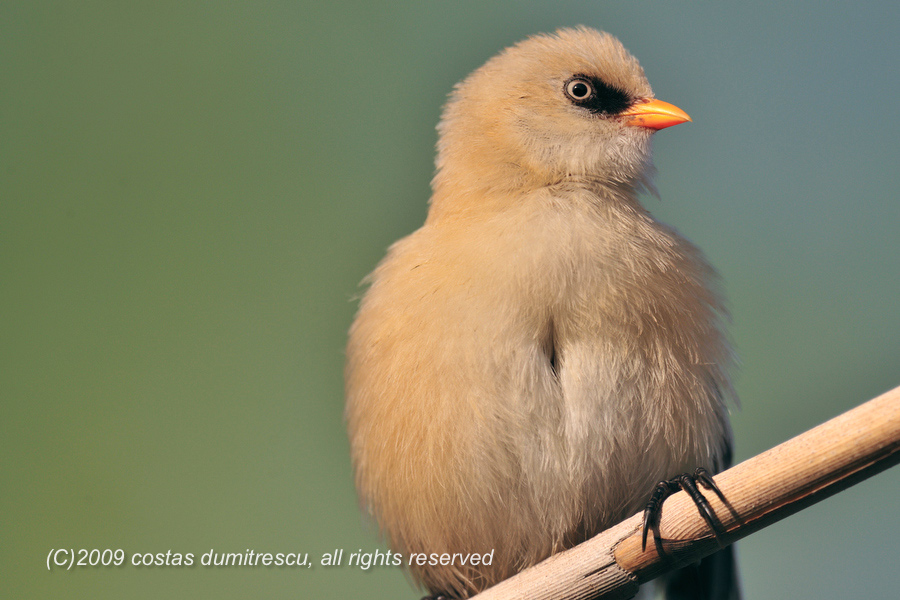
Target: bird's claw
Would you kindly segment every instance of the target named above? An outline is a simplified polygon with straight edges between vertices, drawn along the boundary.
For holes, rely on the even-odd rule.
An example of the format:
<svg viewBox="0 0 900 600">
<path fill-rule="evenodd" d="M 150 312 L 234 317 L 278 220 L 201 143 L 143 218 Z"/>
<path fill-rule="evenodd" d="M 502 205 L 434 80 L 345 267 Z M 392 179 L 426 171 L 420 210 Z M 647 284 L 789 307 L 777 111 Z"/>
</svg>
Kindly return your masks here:
<svg viewBox="0 0 900 600">
<path fill-rule="evenodd" d="M 681 490 L 685 491 L 691 498 L 701 515 L 709 526 L 716 540 L 721 543 L 720 535 L 721 531 L 721 526 L 708 502 L 698 488 L 698 484 L 703 487 L 711 490 L 724 502 L 724 496 L 706 469 L 698 467 L 693 474 L 684 473 L 667 481 L 661 481 L 657 483 L 644 510 L 642 533 L 642 551 L 646 549 L 648 532 L 652 529 L 654 542 L 658 555 L 664 555 L 659 528 L 659 524 L 662 512 L 662 505 L 669 496 Z"/>
</svg>

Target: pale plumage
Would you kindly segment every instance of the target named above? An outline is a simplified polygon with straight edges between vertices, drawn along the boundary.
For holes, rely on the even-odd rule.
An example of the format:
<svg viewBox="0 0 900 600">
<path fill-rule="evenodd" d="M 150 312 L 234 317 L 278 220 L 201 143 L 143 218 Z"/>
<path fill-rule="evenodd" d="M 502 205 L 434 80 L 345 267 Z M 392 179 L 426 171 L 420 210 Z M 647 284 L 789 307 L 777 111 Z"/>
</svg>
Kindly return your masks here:
<svg viewBox="0 0 900 600">
<path fill-rule="evenodd" d="M 637 192 L 649 184 L 651 134 L 665 119 L 646 107 L 653 94 L 639 65 L 614 37 L 584 27 L 531 38 L 500 53 L 456 87 L 442 117 L 430 211 L 424 227 L 394 244 L 371 276 L 350 334 L 346 379 L 348 425 L 359 496 L 398 553 L 495 553 L 490 567 L 413 566 L 412 575 L 432 592 L 463 598 L 590 536 L 641 509 L 656 481 L 699 466 L 718 470 L 727 451 L 729 434 L 724 399 L 732 393 L 727 373 L 731 355 L 721 329 L 722 304 L 713 287 L 714 274 L 696 248 L 650 216 L 638 203 Z M 580 98 L 582 81 L 594 98 Z"/>
</svg>

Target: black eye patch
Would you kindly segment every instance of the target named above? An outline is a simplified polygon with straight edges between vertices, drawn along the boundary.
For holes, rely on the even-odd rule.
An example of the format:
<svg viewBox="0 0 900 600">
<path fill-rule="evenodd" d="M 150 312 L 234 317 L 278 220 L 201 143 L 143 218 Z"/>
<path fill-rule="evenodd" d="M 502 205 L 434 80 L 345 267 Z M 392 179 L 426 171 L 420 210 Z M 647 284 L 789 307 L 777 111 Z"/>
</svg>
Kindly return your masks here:
<svg viewBox="0 0 900 600">
<path fill-rule="evenodd" d="M 586 109 L 595 114 L 613 115 L 623 112 L 631 105 L 632 100 L 626 92 L 613 86 L 607 84 L 600 79 L 592 76 L 577 74 L 565 82 L 563 89 L 565 94 L 573 104 Z"/>
</svg>

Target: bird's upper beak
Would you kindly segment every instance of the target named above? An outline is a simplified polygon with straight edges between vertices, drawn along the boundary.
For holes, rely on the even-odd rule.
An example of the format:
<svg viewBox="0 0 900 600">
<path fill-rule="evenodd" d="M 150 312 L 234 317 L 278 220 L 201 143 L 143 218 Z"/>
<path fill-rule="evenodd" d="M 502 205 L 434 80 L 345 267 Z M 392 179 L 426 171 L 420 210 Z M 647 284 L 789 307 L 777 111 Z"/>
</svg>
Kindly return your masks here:
<svg viewBox="0 0 900 600">
<path fill-rule="evenodd" d="M 655 99 L 651 99 L 637 102 L 619 116 L 625 117 L 627 125 L 644 127 L 656 130 L 665 128 L 685 122 L 691 121 L 690 117 L 682 110 L 675 105 Z"/>
</svg>

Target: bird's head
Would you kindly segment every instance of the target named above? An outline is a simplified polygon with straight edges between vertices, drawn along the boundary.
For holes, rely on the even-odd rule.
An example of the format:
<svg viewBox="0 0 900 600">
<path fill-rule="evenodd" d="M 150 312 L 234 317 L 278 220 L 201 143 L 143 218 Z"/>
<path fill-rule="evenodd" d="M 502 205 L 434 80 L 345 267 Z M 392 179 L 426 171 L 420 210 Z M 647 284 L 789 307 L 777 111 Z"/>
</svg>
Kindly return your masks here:
<svg viewBox="0 0 900 600">
<path fill-rule="evenodd" d="M 613 186 L 641 186 L 651 168 L 650 136 L 656 130 L 690 120 L 689 116 L 673 105 L 656 100 L 638 61 L 611 35 L 584 27 L 558 30 L 555 34 L 533 36 L 503 51 L 456 86 L 446 106 L 439 127 L 437 171 L 434 181 L 435 201 L 458 195 L 506 195 L 575 178 Z"/>
</svg>

